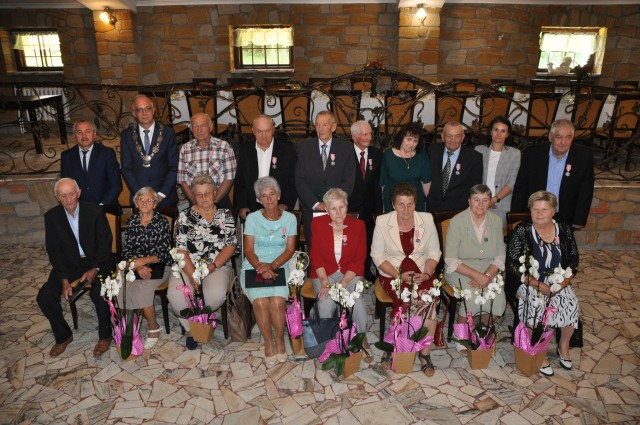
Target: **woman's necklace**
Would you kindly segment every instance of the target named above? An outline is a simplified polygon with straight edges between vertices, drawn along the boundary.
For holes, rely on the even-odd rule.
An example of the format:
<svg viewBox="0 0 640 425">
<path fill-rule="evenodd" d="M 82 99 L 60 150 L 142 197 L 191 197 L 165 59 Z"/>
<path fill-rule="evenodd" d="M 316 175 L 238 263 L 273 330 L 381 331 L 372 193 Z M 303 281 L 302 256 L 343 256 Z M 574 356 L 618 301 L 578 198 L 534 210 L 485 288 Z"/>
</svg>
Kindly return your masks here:
<svg viewBox="0 0 640 425">
<path fill-rule="evenodd" d="M 409 159 L 402 157 L 403 160 L 406 165 L 407 170 L 409 170 L 411 166 L 412 158 L 413 157 L 407 158 Z"/>
<path fill-rule="evenodd" d="M 536 231 L 542 240 L 547 243 L 551 243 L 555 238 L 555 226 L 551 225 L 544 229 L 540 229 L 536 228 Z"/>
<path fill-rule="evenodd" d="M 275 217 L 270 217 L 265 209 L 263 209 L 262 212 L 263 216 L 268 220 L 271 221 L 276 221 L 280 218 L 282 214 L 280 210 L 277 212 Z"/>
</svg>

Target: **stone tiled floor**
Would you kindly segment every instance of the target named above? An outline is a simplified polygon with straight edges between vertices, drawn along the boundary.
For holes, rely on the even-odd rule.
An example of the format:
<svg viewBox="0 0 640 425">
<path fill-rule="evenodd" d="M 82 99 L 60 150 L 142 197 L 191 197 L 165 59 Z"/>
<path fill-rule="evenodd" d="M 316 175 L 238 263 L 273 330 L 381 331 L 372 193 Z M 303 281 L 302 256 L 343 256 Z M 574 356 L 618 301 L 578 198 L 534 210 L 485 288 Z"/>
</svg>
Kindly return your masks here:
<svg viewBox="0 0 640 425">
<path fill-rule="evenodd" d="M 234 424 L 409 424 L 525 424 L 638 423 L 640 419 L 640 305 L 639 300 L 640 252 L 582 252 L 582 273 L 577 276 L 574 284 L 582 306 L 585 348 L 570 350 L 575 369 L 569 372 L 560 369 L 555 355 L 549 354 L 556 371 L 554 378 L 526 377 L 515 370 L 513 350 L 507 341 L 501 341 L 488 369 L 474 372 L 453 347 L 434 351 L 433 358 L 438 371 L 429 379 L 415 368 L 413 374 L 397 375 L 378 367 L 379 351 L 372 366 L 363 362 L 361 370 L 350 378 L 341 380 L 321 370 L 316 360 L 291 361 L 266 370 L 257 332 L 248 343 L 228 343 L 217 332 L 212 343 L 189 353 L 173 317 L 171 335 L 163 334 L 156 348 L 134 361 L 122 362 L 113 348 L 98 360 L 91 354 L 96 338 L 92 304 L 87 296 L 79 301 L 81 326 L 64 355 L 54 359 L 47 355 L 54 341 L 47 322 L 38 309 L 34 298 L 50 268 L 42 247 L 0 246 L 0 290 L 2 294 L 0 317 L 0 423 L 79 424 L 125 423 Z M 369 340 L 377 340 L 377 321 L 370 325 Z M 506 316 L 500 330 L 505 335 L 510 316 Z M 372 311 L 372 293 L 365 296 Z M 548 352 L 556 352 L 553 343 Z"/>
</svg>

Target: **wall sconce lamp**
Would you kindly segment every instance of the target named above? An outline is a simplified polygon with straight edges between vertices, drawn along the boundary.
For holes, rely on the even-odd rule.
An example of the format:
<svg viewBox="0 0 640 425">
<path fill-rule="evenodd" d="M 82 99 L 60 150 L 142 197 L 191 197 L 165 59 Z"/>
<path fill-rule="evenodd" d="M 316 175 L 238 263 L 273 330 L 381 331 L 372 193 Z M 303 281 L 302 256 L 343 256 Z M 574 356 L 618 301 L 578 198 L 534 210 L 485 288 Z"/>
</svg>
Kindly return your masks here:
<svg viewBox="0 0 640 425">
<path fill-rule="evenodd" d="M 111 9 L 109 7 L 105 7 L 104 11 L 99 14 L 99 17 L 102 22 L 106 25 L 110 24 L 111 25 L 115 25 L 117 21 L 117 18 L 111 13 Z"/>
<path fill-rule="evenodd" d="M 427 13 L 423 6 L 423 4 L 419 4 L 417 5 L 418 9 L 416 13 L 416 16 L 419 20 L 422 25 L 427 15 Z"/>
</svg>

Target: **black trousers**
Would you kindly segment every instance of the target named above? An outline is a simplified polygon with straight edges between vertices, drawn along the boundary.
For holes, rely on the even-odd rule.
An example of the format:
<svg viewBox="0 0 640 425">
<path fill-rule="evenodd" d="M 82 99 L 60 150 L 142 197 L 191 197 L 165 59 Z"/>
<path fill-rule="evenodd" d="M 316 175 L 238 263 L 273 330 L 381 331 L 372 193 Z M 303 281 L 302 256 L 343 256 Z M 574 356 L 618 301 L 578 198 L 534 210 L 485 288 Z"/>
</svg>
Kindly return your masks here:
<svg viewBox="0 0 640 425">
<path fill-rule="evenodd" d="M 46 283 L 41 287 L 36 298 L 38 304 L 40 308 L 49 321 L 57 343 L 61 343 L 72 336 L 72 330 L 64 318 L 63 311 L 61 304 L 62 282 L 55 275 L 54 271 L 52 270 Z M 100 295 L 101 287 L 101 283 L 97 275 L 91 284 L 90 297 L 95 306 L 98 319 L 98 323 L 99 339 L 112 338 L 112 332 L 109 307 L 106 301 Z M 70 282 L 79 278 L 86 271 L 90 269 L 89 263 L 81 259 L 81 267 L 70 276 Z"/>
</svg>

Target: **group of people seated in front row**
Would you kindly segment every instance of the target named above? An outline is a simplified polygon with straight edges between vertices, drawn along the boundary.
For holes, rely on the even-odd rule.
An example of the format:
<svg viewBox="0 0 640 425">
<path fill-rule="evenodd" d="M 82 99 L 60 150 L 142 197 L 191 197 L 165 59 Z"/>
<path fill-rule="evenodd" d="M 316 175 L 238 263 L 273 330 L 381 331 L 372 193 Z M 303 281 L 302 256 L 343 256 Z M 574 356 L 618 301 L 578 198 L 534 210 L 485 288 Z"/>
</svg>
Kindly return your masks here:
<svg viewBox="0 0 640 425">
<path fill-rule="evenodd" d="M 336 306 L 328 297 L 328 288 L 336 282 L 351 290 L 358 280 L 379 278 L 394 302 L 394 311 L 402 305 L 389 283 L 399 277 L 405 283 L 414 280 L 422 290 L 431 287 L 443 247 L 446 279 L 471 288 L 485 288 L 500 269 L 506 269 L 511 294 L 516 292 L 521 277 L 509 273 L 525 248 L 536 255 L 533 245 L 540 246 L 541 264 L 578 264 L 572 229 L 585 226 L 593 190 L 593 161 L 588 151 L 572 145 L 573 125 L 563 119 L 552 124 L 548 143 L 530 147 L 521 158 L 520 151 L 506 144 L 511 123 L 501 116 L 490 123 L 490 144 L 474 148 L 464 145 L 463 125 L 452 121 L 443 127 L 442 143 L 431 143 L 425 151 L 420 145 L 423 128 L 413 122 L 401 128 L 390 149 L 383 153 L 371 146 L 372 132 L 368 123 L 360 120 L 351 126 L 352 143 L 333 137 L 337 124 L 331 112 L 320 112 L 315 119 L 317 139 L 300 142 L 297 151 L 290 142 L 274 138 L 275 128 L 269 116 L 259 116 L 254 122 L 255 143 L 242 143 L 237 156 L 226 142 L 211 136 L 212 122 L 206 114 L 195 114 L 191 121 L 195 138 L 178 153 L 173 130 L 153 120 L 154 104 L 143 95 L 133 100 L 133 115 L 138 123 L 124 131 L 121 138 L 122 173 L 137 210 L 127 223 L 122 258 L 136 258 L 135 267 L 139 277 L 127 293 L 127 305 L 140 309 L 148 322 L 147 349 L 158 341 L 160 330 L 152 307 L 155 288 L 169 277 L 168 297 L 175 313 L 186 307 L 184 296 L 176 288 L 183 280 L 169 275 L 171 237 L 166 219 L 154 209 L 158 205 L 176 204 L 175 185 L 179 182 L 192 207 L 181 212 L 175 224 L 175 247 L 185 255 L 184 281 L 192 287 L 194 264 L 204 260 L 210 272 L 202 284 L 207 305 L 217 310 L 226 300 L 226 289 L 232 272 L 230 261 L 238 246 L 229 192 L 233 185 L 239 219 L 245 219 L 243 270 L 253 269 L 264 279 L 272 279 L 279 273 L 288 273 L 285 264 L 294 255 L 297 232 L 296 218 L 290 212 L 299 197 L 306 239 L 310 252 L 310 272 L 321 318 L 331 316 Z M 38 302 L 51 324 L 56 341 L 50 355 L 61 355 L 73 338 L 60 307 L 60 296 L 69 297 L 70 282 L 78 278 L 94 281 L 91 292 L 99 320 L 99 341 L 93 352 L 101 356 L 112 342 L 107 306 L 99 296 L 98 274 L 105 276 L 113 269 L 109 228 L 97 204 L 113 204 L 120 190 L 108 191 L 120 183 L 119 167 L 109 149 L 92 142 L 96 132 L 89 121 L 80 121 L 73 127 L 78 146 L 63 153 L 62 176 L 55 189 L 60 205 L 45 214 L 47 250 L 54 270 L 38 295 Z M 285 361 L 284 314 L 288 291 L 286 287 L 248 288 L 241 272 L 242 285 L 251 302 L 264 340 L 265 360 L 268 366 Z M 566 306 L 575 307 L 573 311 L 559 311 L 553 323 L 563 329 L 559 350 L 561 365 L 571 367 L 568 342 L 578 315 L 577 301 L 568 286 Z M 503 240 L 506 212 L 526 210 L 527 203 L 533 220 L 517 227 L 506 254 Z M 451 223 L 445 246 L 440 248 L 431 212 L 461 210 Z M 417 303 L 411 307 L 426 312 L 428 332 L 434 334 L 437 301 Z M 353 320 L 358 329 L 366 330 L 368 318 L 361 297 L 353 308 Z M 422 370 L 431 377 L 435 370 L 427 348 L 419 354 Z M 187 332 L 186 347 L 194 350 L 198 343 L 190 336 L 188 320 L 179 321 Z M 500 316 L 506 303 L 498 299 L 493 312 Z M 159 276 L 151 276 L 155 264 L 165 264 Z M 524 282 L 546 291 L 543 277 L 540 282 Z M 540 373 L 554 373 L 549 367 Z"/>
</svg>

